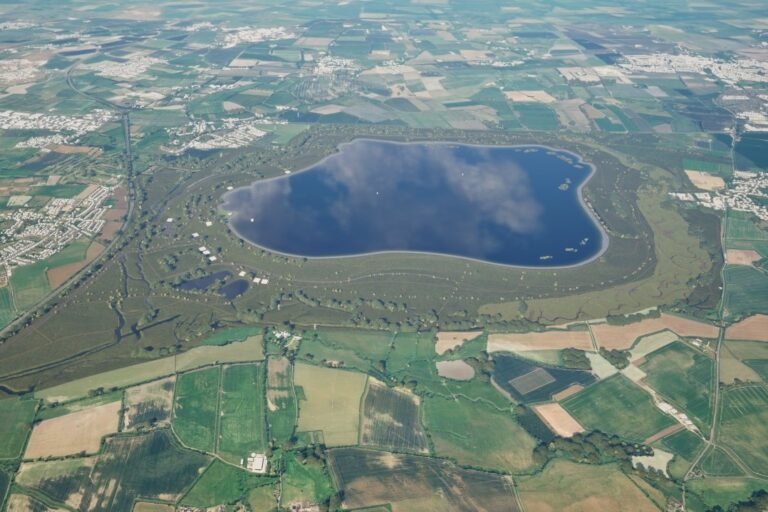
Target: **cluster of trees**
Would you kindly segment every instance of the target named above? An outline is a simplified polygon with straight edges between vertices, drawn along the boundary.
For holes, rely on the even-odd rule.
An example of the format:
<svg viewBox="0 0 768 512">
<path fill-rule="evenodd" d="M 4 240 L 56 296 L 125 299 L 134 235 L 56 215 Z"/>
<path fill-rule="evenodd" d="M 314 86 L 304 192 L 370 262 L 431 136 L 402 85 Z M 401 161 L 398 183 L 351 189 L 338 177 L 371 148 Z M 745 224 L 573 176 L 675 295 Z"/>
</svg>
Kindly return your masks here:
<svg viewBox="0 0 768 512">
<path fill-rule="evenodd" d="M 624 369 L 629 365 L 630 361 L 630 352 L 626 350 L 610 349 L 612 350 L 605 349 L 604 347 L 600 347 L 600 354 L 609 362 L 618 369 Z"/>
<path fill-rule="evenodd" d="M 587 357 L 585 351 L 573 348 L 566 348 L 561 352 L 562 362 L 565 367 L 584 370 L 591 370 L 591 363 Z"/>
<path fill-rule="evenodd" d="M 606 318 L 606 322 L 610 325 L 626 325 L 642 321 L 642 320 L 652 318 L 658 318 L 661 316 L 661 312 L 657 309 L 653 309 L 645 313 L 637 313 L 625 315 L 608 315 Z"/>
<path fill-rule="evenodd" d="M 633 456 L 645 456 L 653 454 L 653 449 L 646 445 L 628 442 L 615 435 L 606 434 L 599 431 L 594 431 L 586 433 L 578 433 L 570 438 L 556 437 L 547 443 L 542 443 L 534 449 L 534 460 L 542 464 L 552 457 L 564 457 L 580 463 L 593 464 L 621 461 L 630 461 Z"/>
</svg>

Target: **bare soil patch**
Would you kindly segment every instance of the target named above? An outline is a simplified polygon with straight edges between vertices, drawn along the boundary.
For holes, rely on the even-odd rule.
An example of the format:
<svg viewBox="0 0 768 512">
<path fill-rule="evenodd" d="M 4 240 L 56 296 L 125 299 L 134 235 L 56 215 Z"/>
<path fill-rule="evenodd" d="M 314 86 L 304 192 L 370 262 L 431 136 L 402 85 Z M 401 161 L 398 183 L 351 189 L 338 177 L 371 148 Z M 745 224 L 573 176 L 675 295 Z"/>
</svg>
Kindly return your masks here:
<svg viewBox="0 0 768 512">
<path fill-rule="evenodd" d="M 726 331 L 726 338 L 733 340 L 768 341 L 768 315 L 764 315 L 758 314 L 747 318 L 729 327 Z"/>
<path fill-rule="evenodd" d="M 289 386 L 288 377 L 288 372 L 290 365 L 290 360 L 284 357 L 274 358 L 275 357 L 269 359 L 268 366 L 268 387 L 273 388 L 279 388 Z"/>
<path fill-rule="evenodd" d="M 712 175 L 701 171 L 689 170 L 685 170 L 685 173 L 694 185 L 701 190 L 712 191 L 721 189 L 725 187 L 725 182 L 721 177 Z"/>
<path fill-rule="evenodd" d="M 125 401 L 126 407 L 124 415 L 124 424 L 126 429 L 131 429 L 136 427 L 135 423 L 146 411 L 152 411 L 156 419 L 156 426 L 164 426 L 170 424 L 170 412 L 172 408 L 174 385 L 176 376 L 166 378 L 127 389 L 125 393 Z"/>
<path fill-rule="evenodd" d="M 563 390 L 559 392 L 552 395 L 552 398 L 556 401 L 560 401 L 565 399 L 575 394 L 585 388 L 579 384 L 574 384 Z"/>
<path fill-rule="evenodd" d="M 570 437 L 577 433 L 583 432 L 584 428 L 558 403 L 535 405 L 533 408 L 536 413 L 546 425 L 552 429 L 555 433 L 563 437 Z"/>
<path fill-rule="evenodd" d="M 665 314 L 658 318 L 651 318 L 627 325 L 591 324 L 591 329 L 599 345 L 608 349 L 616 349 L 623 350 L 631 348 L 639 337 L 665 330 L 670 330 L 683 337 L 717 338 L 718 330 L 716 326 L 706 323 Z"/>
<path fill-rule="evenodd" d="M 121 407 L 120 400 L 110 403 L 43 421 L 34 428 L 24 456 L 25 460 L 53 456 L 64 456 L 77 454 L 81 452 L 92 453 L 98 452 L 102 437 L 117 431 L 119 418 L 118 413 Z"/>
<path fill-rule="evenodd" d="M 465 381 L 473 378 L 475 374 L 474 368 L 464 361 L 462 360 L 456 360 L 452 361 L 442 361 L 436 362 L 437 371 L 439 376 L 455 380 Z"/>
<path fill-rule="evenodd" d="M 544 90 L 529 90 L 527 91 L 506 91 L 505 94 L 507 100 L 513 102 L 521 103 L 525 102 L 544 103 L 552 103 L 557 100 Z"/>
<path fill-rule="evenodd" d="M 51 150 L 58 153 L 67 154 L 84 154 L 97 155 L 103 151 L 99 148 L 87 146 L 57 145 L 55 145 L 50 147 Z"/>
<path fill-rule="evenodd" d="M 753 250 L 748 250 L 728 249 L 726 252 L 725 258 L 727 264 L 742 265 L 753 265 L 753 263 L 760 260 L 761 258 L 760 254 Z"/>
<path fill-rule="evenodd" d="M 683 429 L 683 424 L 677 423 L 666 428 L 647 438 L 644 442 L 644 444 L 649 445 L 670 435 Z"/>
<path fill-rule="evenodd" d="M 437 341 L 435 346 L 435 350 L 438 355 L 442 355 L 449 350 L 462 346 L 465 342 L 476 338 L 483 333 L 476 331 L 467 331 L 465 332 L 437 332 Z"/>
<path fill-rule="evenodd" d="M 509 352 L 522 351 L 574 348 L 585 350 L 593 350 L 590 333 L 586 331 L 546 331 L 546 332 L 499 334 L 493 334 L 488 336 L 488 352 L 511 351 Z"/>
</svg>

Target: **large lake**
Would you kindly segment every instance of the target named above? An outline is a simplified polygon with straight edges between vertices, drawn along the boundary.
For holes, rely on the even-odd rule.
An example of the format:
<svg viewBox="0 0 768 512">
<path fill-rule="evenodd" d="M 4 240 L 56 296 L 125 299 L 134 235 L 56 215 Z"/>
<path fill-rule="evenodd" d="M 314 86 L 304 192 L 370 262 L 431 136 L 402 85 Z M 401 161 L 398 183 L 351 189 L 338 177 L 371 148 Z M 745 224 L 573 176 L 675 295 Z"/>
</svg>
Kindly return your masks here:
<svg viewBox="0 0 768 512">
<path fill-rule="evenodd" d="M 281 253 L 310 257 L 346 256 L 389 251 L 412 251 L 444 254 L 509 265 L 538 267 L 574 265 L 596 257 L 605 246 L 602 231 L 581 200 L 579 191 L 593 170 L 572 153 L 536 146 L 491 147 L 443 143 L 397 143 L 369 140 L 358 140 L 340 146 L 339 152 L 305 170 L 271 180 L 263 180 L 225 194 L 223 209 L 231 214 L 230 225 L 239 236 L 256 245 Z"/>
</svg>

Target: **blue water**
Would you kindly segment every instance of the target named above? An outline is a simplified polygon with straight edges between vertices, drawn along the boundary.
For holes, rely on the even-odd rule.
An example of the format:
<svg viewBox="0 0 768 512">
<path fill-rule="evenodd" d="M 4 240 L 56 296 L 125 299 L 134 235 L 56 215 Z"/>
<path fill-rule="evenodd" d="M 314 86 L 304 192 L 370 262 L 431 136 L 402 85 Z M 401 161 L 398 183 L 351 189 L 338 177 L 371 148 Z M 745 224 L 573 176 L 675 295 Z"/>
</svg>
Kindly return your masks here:
<svg viewBox="0 0 768 512">
<path fill-rule="evenodd" d="M 303 171 L 275 179 L 260 181 L 224 194 L 223 210 L 230 212 L 230 226 L 244 239 L 272 251 L 309 257 L 347 256 L 386 251 L 412 251 L 437 253 L 517 266 L 557 266 L 577 264 L 595 257 L 603 247 L 603 233 L 579 199 L 579 188 L 591 174 L 591 167 L 571 153 L 534 146 L 492 147 L 442 143 L 407 144 L 368 140 L 358 140 L 341 146 L 339 152 Z"/>
</svg>

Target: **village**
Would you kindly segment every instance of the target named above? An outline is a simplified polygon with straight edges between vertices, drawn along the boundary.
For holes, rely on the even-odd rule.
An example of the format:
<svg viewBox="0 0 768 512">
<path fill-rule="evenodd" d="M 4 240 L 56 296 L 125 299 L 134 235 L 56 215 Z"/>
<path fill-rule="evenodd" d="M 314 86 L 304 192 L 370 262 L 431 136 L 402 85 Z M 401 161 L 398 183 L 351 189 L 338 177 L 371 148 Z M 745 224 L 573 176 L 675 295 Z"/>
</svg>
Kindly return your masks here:
<svg viewBox="0 0 768 512">
<path fill-rule="evenodd" d="M 113 194 L 114 186 L 90 185 L 74 198 L 53 198 L 41 209 L 24 208 L 24 204 L 30 200 L 32 196 L 14 196 L 12 205 L 18 207 L 3 210 L 0 214 L 0 222 L 4 227 L 0 233 L 0 266 L 4 267 L 6 276 L 11 276 L 14 267 L 27 265 L 46 259 L 60 251 L 68 244 L 81 237 L 91 237 L 100 232 L 105 222 L 102 217 L 109 208 L 104 202 Z"/>
</svg>

